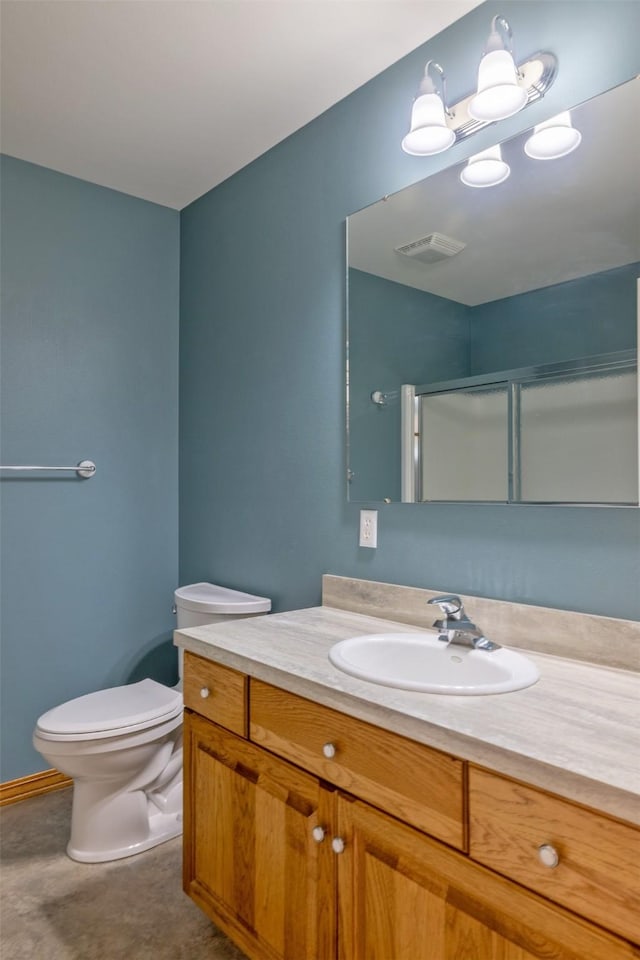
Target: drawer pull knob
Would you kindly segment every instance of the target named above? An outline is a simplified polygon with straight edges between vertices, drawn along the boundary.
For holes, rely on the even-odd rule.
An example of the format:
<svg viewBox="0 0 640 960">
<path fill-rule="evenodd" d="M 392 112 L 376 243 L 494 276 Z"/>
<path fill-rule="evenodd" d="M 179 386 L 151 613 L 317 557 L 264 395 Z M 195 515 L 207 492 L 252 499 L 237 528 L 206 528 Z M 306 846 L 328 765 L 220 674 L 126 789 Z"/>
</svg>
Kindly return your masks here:
<svg viewBox="0 0 640 960">
<path fill-rule="evenodd" d="M 324 744 L 322 750 L 323 754 L 326 758 L 331 759 L 336 755 L 336 749 L 334 744 L 330 742 Z"/>
<path fill-rule="evenodd" d="M 325 829 L 321 826 L 315 826 L 312 831 L 312 837 L 316 843 L 320 843 L 324 840 L 325 836 Z"/>
<path fill-rule="evenodd" d="M 540 863 L 549 868 L 554 868 L 558 866 L 560 859 L 557 850 L 550 844 L 544 844 L 538 847 L 538 856 Z"/>
<path fill-rule="evenodd" d="M 204 687 L 200 689 L 200 694 L 201 698 L 205 699 L 209 697 L 210 693 L 210 691 L 208 687 Z"/>
<path fill-rule="evenodd" d="M 345 844 L 344 840 L 340 837 L 334 837 L 331 844 L 333 851 L 337 854 L 341 854 L 345 848 Z"/>
</svg>

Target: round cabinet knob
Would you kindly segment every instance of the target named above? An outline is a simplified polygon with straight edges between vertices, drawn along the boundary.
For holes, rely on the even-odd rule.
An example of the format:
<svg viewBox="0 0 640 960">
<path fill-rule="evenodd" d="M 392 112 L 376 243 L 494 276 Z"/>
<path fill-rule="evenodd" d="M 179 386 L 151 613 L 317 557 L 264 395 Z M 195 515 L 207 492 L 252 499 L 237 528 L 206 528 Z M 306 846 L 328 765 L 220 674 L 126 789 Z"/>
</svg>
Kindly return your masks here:
<svg viewBox="0 0 640 960">
<path fill-rule="evenodd" d="M 344 851 L 345 847 L 345 843 L 343 839 L 339 837 L 333 837 L 331 845 L 333 850 L 336 854 L 340 854 Z"/>
<path fill-rule="evenodd" d="M 201 698 L 205 699 L 209 697 L 210 695 L 210 691 L 208 687 L 204 687 L 200 689 L 200 694 Z"/>
<path fill-rule="evenodd" d="M 544 844 L 538 847 L 538 856 L 540 863 L 549 868 L 554 868 L 558 866 L 560 860 L 558 852 L 552 844 Z"/>
<path fill-rule="evenodd" d="M 316 843 L 320 843 L 324 840 L 325 836 L 325 829 L 321 826 L 315 826 L 312 831 L 312 837 Z"/>
<path fill-rule="evenodd" d="M 323 754 L 326 758 L 331 759 L 336 755 L 336 749 L 334 744 L 330 742 L 324 744 L 322 750 Z"/>
</svg>

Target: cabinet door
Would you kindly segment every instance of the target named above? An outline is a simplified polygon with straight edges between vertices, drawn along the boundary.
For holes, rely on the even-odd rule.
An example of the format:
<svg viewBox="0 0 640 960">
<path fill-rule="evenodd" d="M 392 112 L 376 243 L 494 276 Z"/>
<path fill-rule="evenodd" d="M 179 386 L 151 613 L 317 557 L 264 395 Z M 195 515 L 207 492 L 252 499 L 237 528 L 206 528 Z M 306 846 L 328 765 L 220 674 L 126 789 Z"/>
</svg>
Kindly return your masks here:
<svg viewBox="0 0 640 960">
<path fill-rule="evenodd" d="M 337 858 L 339 894 L 339 960 L 541 960 L 630 960 L 637 955 L 630 945 L 492 873 L 442 845 L 358 801 L 340 796 L 338 802 L 338 831 L 346 846 Z"/>
<path fill-rule="evenodd" d="M 319 781 L 194 714 L 185 713 L 185 795 L 190 798 L 185 808 L 185 848 L 184 889 L 249 956 L 258 960 L 331 960 L 335 955 L 335 856 L 330 849 L 330 836 L 318 843 L 312 836 L 313 828 L 330 824 L 335 801 L 334 794 L 321 788 Z"/>
</svg>

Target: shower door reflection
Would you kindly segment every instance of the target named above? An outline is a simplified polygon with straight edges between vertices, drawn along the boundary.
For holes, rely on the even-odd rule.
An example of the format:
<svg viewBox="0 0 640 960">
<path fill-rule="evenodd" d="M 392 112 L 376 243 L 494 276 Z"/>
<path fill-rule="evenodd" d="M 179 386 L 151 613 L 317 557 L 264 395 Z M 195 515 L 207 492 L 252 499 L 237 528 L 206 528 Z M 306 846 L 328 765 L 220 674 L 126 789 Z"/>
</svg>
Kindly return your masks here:
<svg viewBox="0 0 640 960">
<path fill-rule="evenodd" d="M 507 383 L 439 393 L 424 394 L 419 397 L 419 480 L 420 500 L 505 501 L 509 500 L 509 399 Z"/>
<path fill-rule="evenodd" d="M 413 454 L 403 458 L 403 499 L 417 502 L 445 501 L 576 504 L 632 504 L 637 502 L 638 479 L 638 408 L 637 365 L 634 350 L 560 364 L 554 364 L 421 387 L 402 386 L 403 393 L 415 398 L 401 410 L 404 448 Z"/>
<path fill-rule="evenodd" d="M 638 407 L 636 368 L 598 372 L 577 373 L 573 376 L 539 380 L 518 385 L 516 415 L 518 443 L 518 472 L 517 499 L 522 502 L 625 503 L 637 501 L 638 477 L 637 411 Z"/>
</svg>

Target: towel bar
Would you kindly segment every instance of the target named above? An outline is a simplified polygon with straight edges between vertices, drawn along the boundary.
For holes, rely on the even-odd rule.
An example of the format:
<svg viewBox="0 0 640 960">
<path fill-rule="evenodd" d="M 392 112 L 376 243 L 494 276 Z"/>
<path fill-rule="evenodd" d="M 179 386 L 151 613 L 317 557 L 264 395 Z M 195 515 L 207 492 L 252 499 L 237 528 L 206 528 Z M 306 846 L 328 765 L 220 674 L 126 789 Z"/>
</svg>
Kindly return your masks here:
<svg viewBox="0 0 640 960">
<path fill-rule="evenodd" d="M 0 466 L 0 471 L 44 471 L 48 472 L 53 471 L 74 471 L 79 477 L 87 479 L 93 477 L 96 471 L 96 466 L 94 462 L 90 460 L 82 460 L 75 466 L 44 466 L 32 465 Z"/>
</svg>

